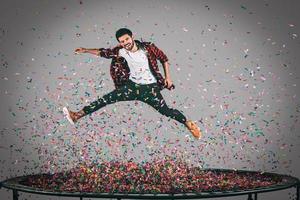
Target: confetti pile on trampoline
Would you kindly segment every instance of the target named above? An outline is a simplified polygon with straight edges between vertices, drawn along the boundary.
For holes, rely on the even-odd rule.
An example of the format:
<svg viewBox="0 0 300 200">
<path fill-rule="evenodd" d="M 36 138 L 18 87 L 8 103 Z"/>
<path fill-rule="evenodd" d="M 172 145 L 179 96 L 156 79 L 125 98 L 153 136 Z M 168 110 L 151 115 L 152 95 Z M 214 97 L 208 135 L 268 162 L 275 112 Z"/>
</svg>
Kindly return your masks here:
<svg viewBox="0 0 300 200">
<path fill-rule="evenodd" d="M 150 162 L 138 163 L 132 161 L 124 162 L 115 161 L 87 164 L 81 164 L 71 170 L 48 174 L 41 174 L 22 176 L 9 179 L 1 182 L 0 186 L 13 190 L 13 199 L 18 200 L 18 191 L 46 195 L 65 196 L 80 197 L 81 200 L 86 197 L 99 198 L 116 198 L 119 200 L 122 198 L 141 199 L 179 199 L 221 197 L 240 195 L 248 195 L 248 199 L 252 200 L 252 194 L 257 200 L 257 194 L 260 193 L 286 189 L 293 187 L 297 187 L 296 199 L 299 200 L 299 189 L 300 183 L 299 179 L 291 176 L 272 173 L 252 171 L 221 169 L 202 169 L 199 167 L 190 165 L 183 161 L 167 159 Z"/>
<path fill-rule="evenodd" d="M 168 160 L 163 160 L 150 163 L 138 164 L 134 162 L 106 162 L 98 164 L 84 165 L 83 164 L 69 171 L 47 175 L 30 176 L 21 183 L 28 186 L 45 190 L 77 192 L 77 191 L 86 192 L 115 193 L 196 193 L 206 191 L 240 190 L 271 186 L 284 183 L 287 180 L 278 176 L 272 176 L 257 172 L 222 171 L 220 170 L 203 170 L 198 167 L 192 167 L 183 162 Z"/>
</svg>

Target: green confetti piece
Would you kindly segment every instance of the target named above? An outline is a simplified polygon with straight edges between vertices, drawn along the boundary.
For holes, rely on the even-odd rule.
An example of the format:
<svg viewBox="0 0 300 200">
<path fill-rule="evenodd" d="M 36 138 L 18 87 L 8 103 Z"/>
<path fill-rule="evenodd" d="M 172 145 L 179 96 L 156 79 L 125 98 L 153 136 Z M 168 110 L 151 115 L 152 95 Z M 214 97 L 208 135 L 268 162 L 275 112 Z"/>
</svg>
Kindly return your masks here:
<svg viewBox="0 0 300 200">
<path fill-rule="evenodd" d="M 241 8 L 245 10 L 248 9 L 243 5 L 241 5 Z"/>
</svg>

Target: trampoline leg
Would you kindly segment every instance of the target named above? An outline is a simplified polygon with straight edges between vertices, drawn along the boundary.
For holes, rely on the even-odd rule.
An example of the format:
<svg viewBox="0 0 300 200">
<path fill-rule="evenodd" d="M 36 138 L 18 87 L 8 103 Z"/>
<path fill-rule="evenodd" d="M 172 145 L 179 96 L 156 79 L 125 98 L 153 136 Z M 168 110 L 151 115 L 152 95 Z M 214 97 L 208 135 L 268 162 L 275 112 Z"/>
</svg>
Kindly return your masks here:
<svg viewBox="0 0 300 200">
<path fill-rule="evenodd" d="M 252 195 L 250 192 L 248 195 L 248 200 L 253 200 Z"/>
<path fill-rule="evenodd" d="M 297 187 L 296 196 L 296 200 L 300 200 L 299 197 L 300 199 L 299 195 L 300 196 L 299 192 L 300 194 L 300 184 L 298 184 Z"/>
<path fill-rule="evenodd" d="M 18 192 L 18 191 L 14 189 L 13 192 L 13 200 L 18 200 L 18 195 L 19 197 Z"/>
<path fill-rule="evenodd" d="M 257 200 L 257 193 L 255 193 L 254 196 L 254 200 Z"/>
<path fill-rule="evenodd" d="M 83 200 L 83 197 L 80 197 L 80 200 Z"/>
</svg>

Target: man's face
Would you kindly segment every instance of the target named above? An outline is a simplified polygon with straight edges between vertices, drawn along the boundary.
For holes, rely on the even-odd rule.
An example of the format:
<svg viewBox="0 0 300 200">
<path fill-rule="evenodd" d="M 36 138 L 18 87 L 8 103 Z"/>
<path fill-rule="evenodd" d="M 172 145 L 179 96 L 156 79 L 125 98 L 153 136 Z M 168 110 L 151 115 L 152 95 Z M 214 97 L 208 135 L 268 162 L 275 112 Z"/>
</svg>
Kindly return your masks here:
<svg viewBox="0 0 300 200">
<path fill-rule="evenodd" d="M 131 37 L 127 34 L 124 35 L 118 38 L 120 45 L 127 50 L 130 50 L 128 51 L 132 50 L 133 46 L 134 48 L 134 42 L 133 37 Z"/>
</svg>

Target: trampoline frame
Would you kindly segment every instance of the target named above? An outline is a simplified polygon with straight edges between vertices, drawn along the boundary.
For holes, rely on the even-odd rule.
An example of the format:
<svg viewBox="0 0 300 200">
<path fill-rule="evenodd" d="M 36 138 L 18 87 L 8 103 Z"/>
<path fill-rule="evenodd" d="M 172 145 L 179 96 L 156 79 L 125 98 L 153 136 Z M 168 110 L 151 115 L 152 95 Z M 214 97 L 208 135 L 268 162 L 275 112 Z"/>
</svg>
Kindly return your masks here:
<svg viewBox="0 0 300 200">
<path fill-rule="evenodd" d="M 7 189 L 12 190 L 13 196 L 13 200 L 19 200 L 19 192 L 29 193 L 36 194 L 54 196 L 74 197 L 78 197 L 82 200 L 85 198 L 113 198 L 118 200 L 125 199 L 191 199 L 214 198 L 247 195 L 247 200 L 258 200 L 258 193 L 263 193 L 277 191 L 295 187 L 296 189 L 296 200 L 300 200 L 300 181 L 298 178 L 287 175 L 266 172 L 262 174 L 273 176 L 277 176 L 288 179 L 290 181 L 285 184 L 279 184 L 272 186 L 264 187 L 260 187 L 256 189 L 240 190 L 215 191 L 211 191 L 196 193 L 185 193 L 163 194 L 155 193 L 157 194 L 129 193 L 99 193 L 77 192 L 66 192 L 46 191 L 38 189 L 34 189 L 31 187 L 22 185 L 17 183 L 23 180 L 27 177 L 34 175 L 22 176 L 8 179 L 0 183 L 0 190 L 2 187 Z M 222 169 L 206 169 L 202 171 L 232 172 L 245 173 L 262 173 L 257 171 L 238 170 Z"/>
</svg>

